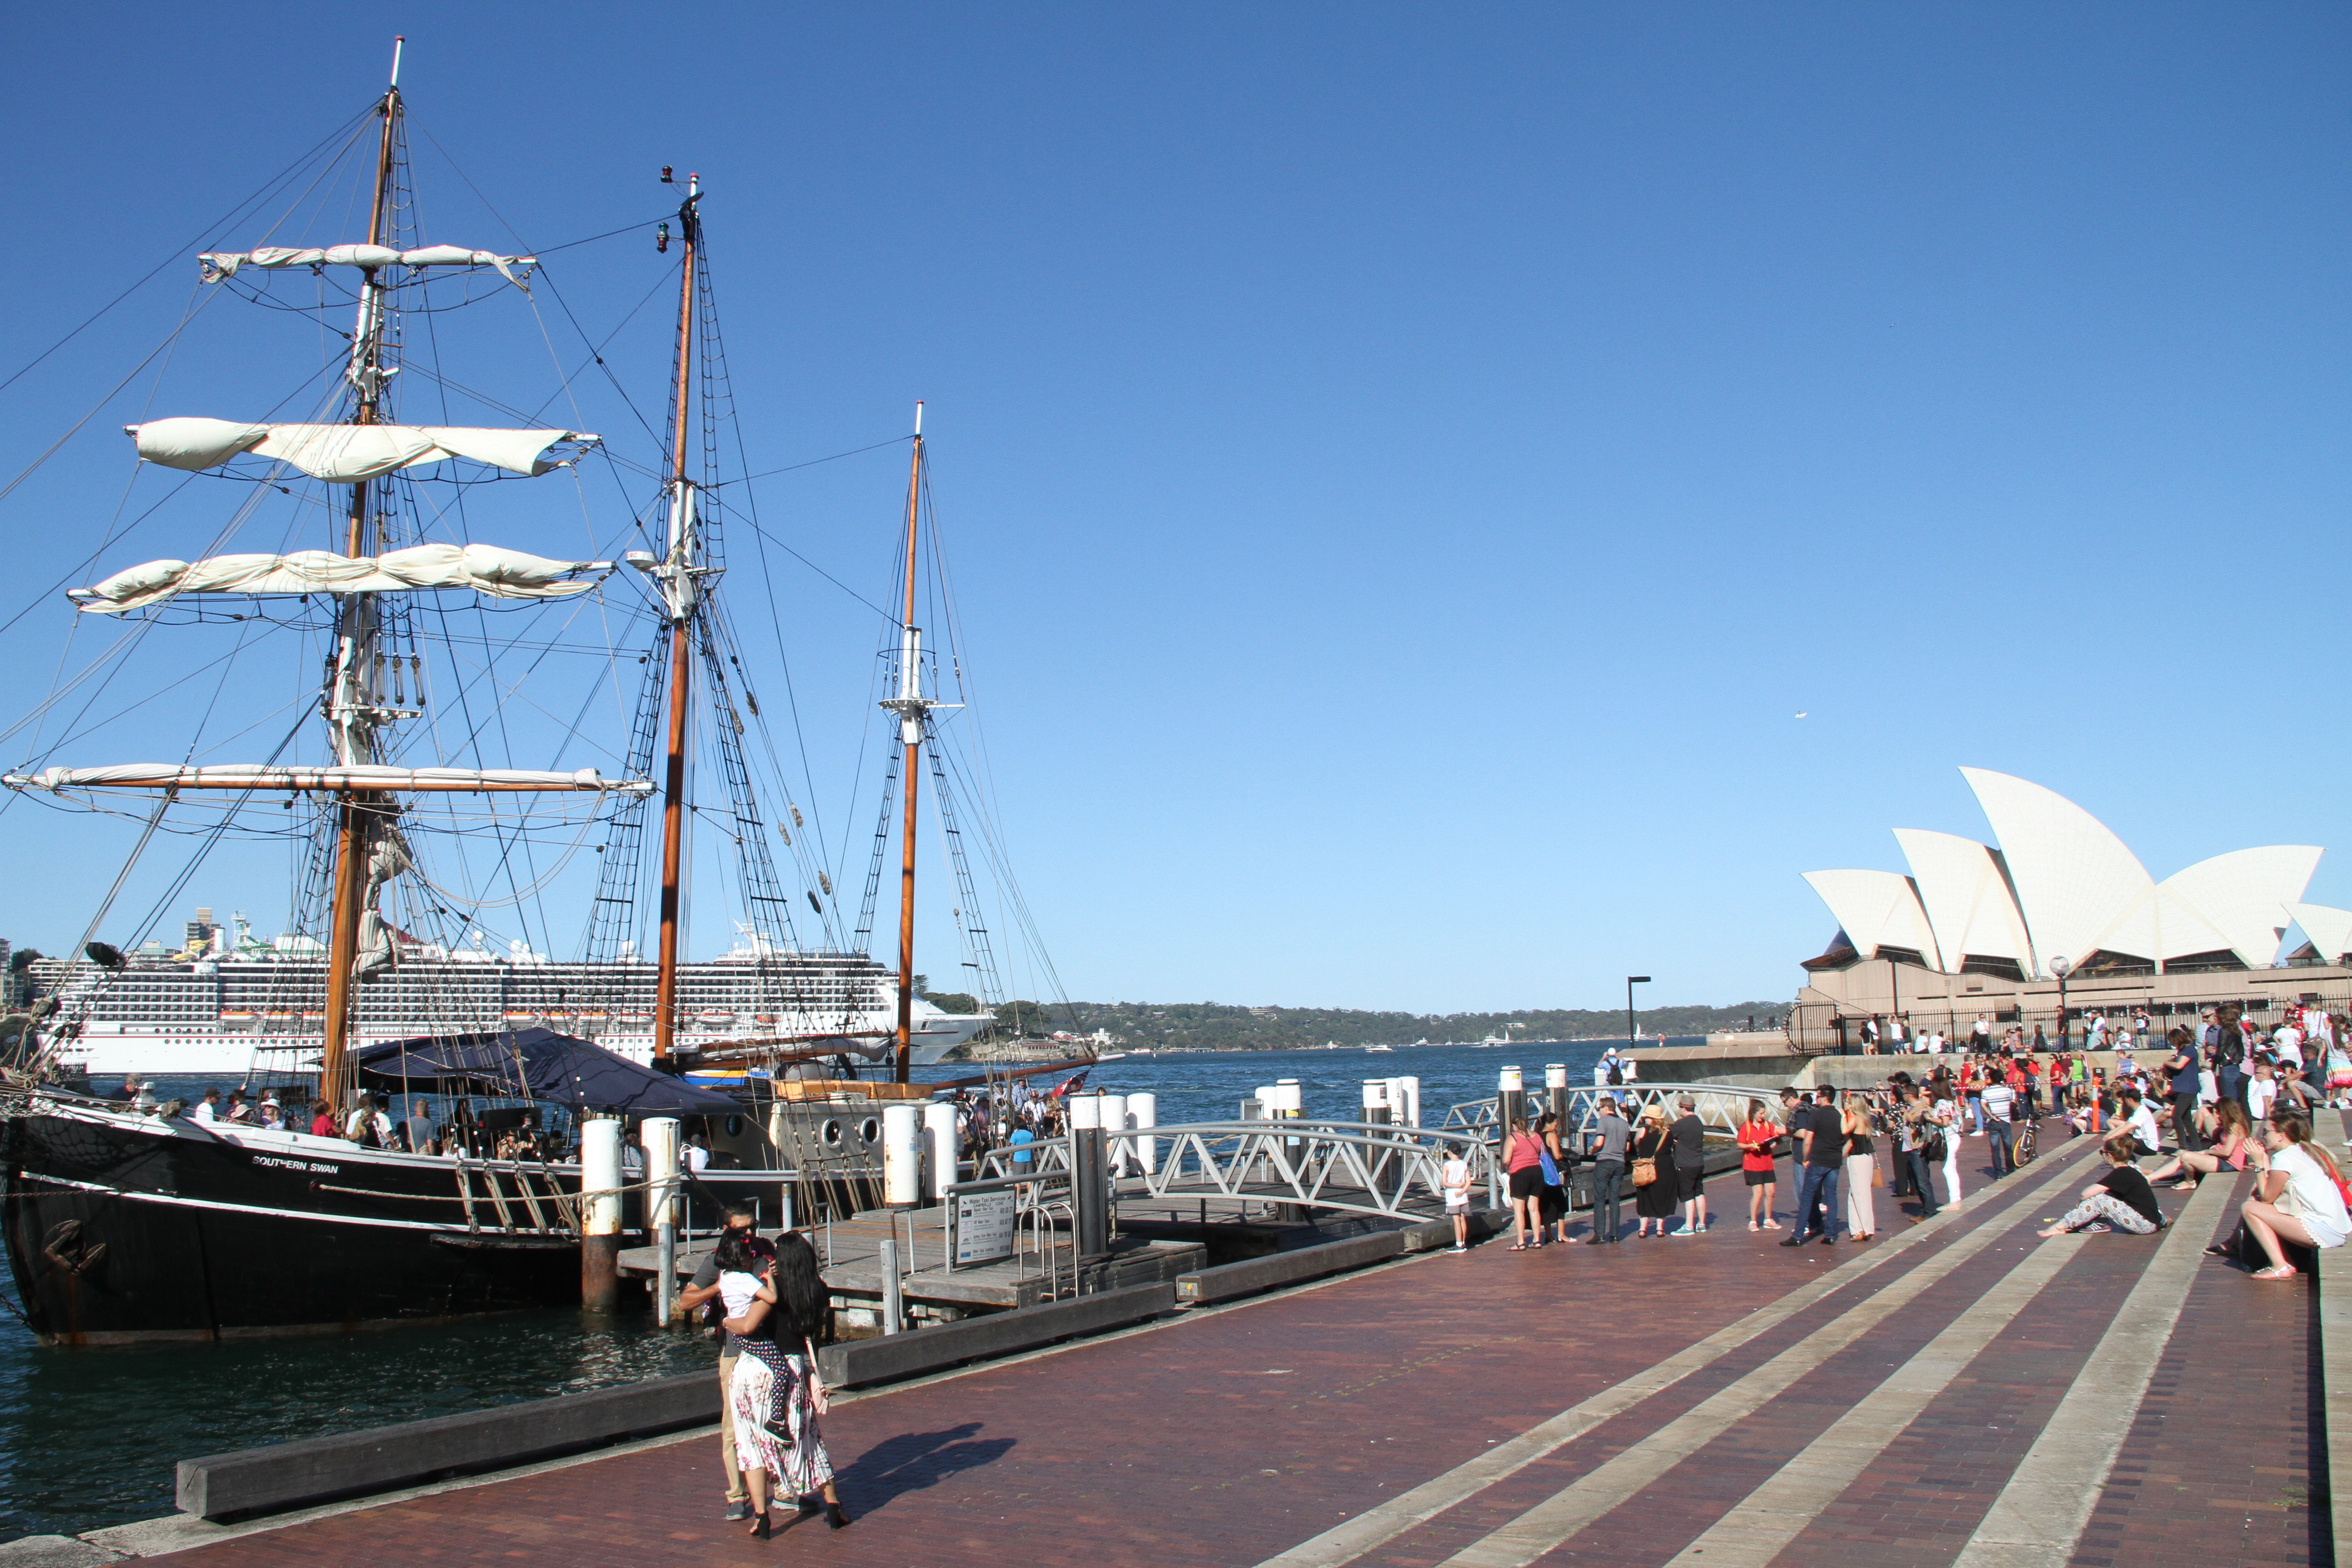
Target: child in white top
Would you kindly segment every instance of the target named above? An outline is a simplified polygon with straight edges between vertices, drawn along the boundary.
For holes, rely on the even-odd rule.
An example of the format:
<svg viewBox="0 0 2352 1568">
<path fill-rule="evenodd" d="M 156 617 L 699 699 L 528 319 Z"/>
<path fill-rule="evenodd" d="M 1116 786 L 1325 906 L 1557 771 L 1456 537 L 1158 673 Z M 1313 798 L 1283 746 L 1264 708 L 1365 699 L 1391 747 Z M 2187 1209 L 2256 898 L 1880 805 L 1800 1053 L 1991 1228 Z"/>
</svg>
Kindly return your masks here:
<svg viewBox="0 0 2352 1568">
<path fill-rule="evenodd" d="M 2246 1085 L 2246 1098 L 2252 1119 L 2258 1123 L 2268 1118 L 2272 1102 L 2276 1093 L 2277 1084 L 2268 1063 L 2257 1064 L 2254 1079 Z"/>
<path fill-rule="evenodd" d="M 1450 1149 L 1441 1170 L 1441 1182 L 1448 1215 L 1452 1218 L 1454 1235 L 1454 1252 L 1459 1253 L 1467 1251 L 1467 1226 L 1471 1178 L 1469 1165 L 1458 1148 Z"/>
<path fill-rule="evenodd" d="M 754 1299 L 774 1305 L 778 1300 L 772 1284 L 762 1280 L 759 1276 L 744 1272 L 726 1271 L 719 1275 L 718 1285 L 727 1318 L 741 1318 Z"/>
</svg>

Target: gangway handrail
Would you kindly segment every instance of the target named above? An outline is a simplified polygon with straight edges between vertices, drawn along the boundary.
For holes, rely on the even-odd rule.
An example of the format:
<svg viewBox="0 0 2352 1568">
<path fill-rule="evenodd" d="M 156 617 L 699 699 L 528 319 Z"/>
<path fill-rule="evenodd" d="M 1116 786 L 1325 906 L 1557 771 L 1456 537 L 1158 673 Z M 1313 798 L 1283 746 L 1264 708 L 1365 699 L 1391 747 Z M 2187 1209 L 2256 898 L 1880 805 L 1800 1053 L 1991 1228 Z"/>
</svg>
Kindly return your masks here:
<svg viewBox="0 0 2352 1568">
<path fill-rule="evenodd" d="M 1278 1117 L 1104 1131 L 1112 1205 L 1123 1198 L 1162 1201 L 1211 1196 L 1397 1218 L 1428 1219 L 1427 1205 L 1443 1204 L 1442 1166 L 1457 1151 L 1470 1165 L 1473 1188 L 1484 1188 L 1488 1207 L 1501 1203 L 1501 1167 L 1483 1137 L 1462 1129 L 1321 1119 Z M 1063 1191 L 1075 1175 L 1074 1133 L 1016 1146 L 1032 1152 L 1032 1169 L 1020 1174 L 1009 1169 L 1014 1146 L 999 1146 L 980 1157 L 973 1179 L 944 1186 L 945 1202 L 961 1194 L 1013 1189 L 1019 1193 L 1045 1183 Z M 1024 1201 L 1024 1214 L 1045 1205 Z"/>
<path fill-rule="evenodd" d="M 1499 1201 L 1499 1168 L 1484 1142 L 1455 1130 L 1297 1117 L 1165 1125 L 1126 1132 L 1118 1141 L 1133 1142 L 1147 1137 L 1167 1144 L 1165 1154 L 1148 1163 L 1136 1194 L 1160 1200 L 1213 1195 L 1394 1217 L 1427 1218 L 1415 1203 L 1443 1199 L 1442 1167 L 1445 1156 L 1457 1150 L 1470 1165 L 1473 1184 L 1485 1186 L 1489 1206 Z"/>
<path fill-rule="evenodd" d="M 1622 1105 L 1630 1100 L 1638 1109 L 1654 1103 L 1669 1105 L 1687 1094 L 1695 1100 L 1694 1111 L 1706 1128 L 1732 1132 L 1744 1123 L 1747 1103 L 1754 1100 L 1771 1106 L 1778 1093 L 1745 1086 L 1702 1083 L 1654 1082 L 1608 1086 L 1567 1086 L 1570 1107 L 1566 1136 L 1579 1137 L 1592 1131 L 1597 1100 L 1607 1095 Z M 1457 1136 L 1489 1141 L 1498 1138 L 1497 1095 L 1451 1106 L 1442 1126 Z M 1549 1110 L 1549 1089 L 1537 1086 L 1525 1091 L 1530 1111 Z"/>
</svg>

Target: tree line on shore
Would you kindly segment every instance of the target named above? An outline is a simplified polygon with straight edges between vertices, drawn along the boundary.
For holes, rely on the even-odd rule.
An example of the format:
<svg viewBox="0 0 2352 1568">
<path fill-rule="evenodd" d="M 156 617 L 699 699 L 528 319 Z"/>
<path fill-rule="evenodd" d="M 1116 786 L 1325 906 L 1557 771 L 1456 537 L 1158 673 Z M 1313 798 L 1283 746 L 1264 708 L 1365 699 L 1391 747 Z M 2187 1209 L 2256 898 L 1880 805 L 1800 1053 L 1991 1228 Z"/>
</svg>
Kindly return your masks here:
<svg viewBox="0 0 2352 1568">
<path fill-rule="evenodd" d="M 1039 1037 L 1064 1030 L 1083 1035 L 1105 1029 L 1131 1049 L 1305 1049 L 1334 1042 L 1345 1046 L 1479 1041 L 1504 1034 L 1519 1040 L 1624 1039 L 1627 1015 L 1621 1009 L 1546 1009 L 1429 1015 L 1352 1009 L 1241 1005 L 1214 1003 L 1071 1003 L 1066 1006 L 1018 1000 L 995 1007 L 998 1038 Z M 1785 1001 L 1750 1001 L 1722 1005 L 1685 1005 L 1641 1008 L 1638 1021 L 1644 1036 L 1700 1036 L 1715 1030 L 1777 1027 L 1790 1005 Z M 950 1013 L 982 1012 L 979 999 L 962 994 L 929 994 L 929 1000 Z"/>
</svg>

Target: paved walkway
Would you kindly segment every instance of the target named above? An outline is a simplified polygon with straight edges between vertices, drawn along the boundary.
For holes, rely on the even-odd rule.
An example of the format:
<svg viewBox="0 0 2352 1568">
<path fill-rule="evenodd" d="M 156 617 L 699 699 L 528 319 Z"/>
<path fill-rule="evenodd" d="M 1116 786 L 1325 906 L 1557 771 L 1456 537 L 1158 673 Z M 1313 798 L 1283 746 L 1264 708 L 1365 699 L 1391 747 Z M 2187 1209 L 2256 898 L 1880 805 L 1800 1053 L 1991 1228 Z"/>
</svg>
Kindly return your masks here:
<svg viewBox="0 0 2352 1568">
<path fill-rule="evenodd" d="M 2257 1283 L 2201 1251 L 2233 1218 L 2238 1183 L 2162 1195 L 2177 1229 L 2037 1242 L 2032 1231 L 2094 1177 L 2089 1140 L 2073 1140 L 2000 1184 L 1969 1169 L 1966 1208 L 1913 1226 L 1879 1192 L 1879 1242 L 1788 1249 L 1746 1231 L 1737 1181 L 1711 1182 L 1723 1223 L 1706 1237 L 1417 1258 L 1298 1292 L 842 1404 L 826 1425 L 856 1525 L 836 1535 L 812 1522 L 758 1544 L 723 1522 L 713 1436 L 335 1516 L 173 1554 L 194 1568 L 290 1563 L 697 1564 L 816 1559 L 871 1564 L 1201 1565 L 1676 1568 L 2199 1568 L 2331 1562 L 2314 1283 Z"/>
</svg>

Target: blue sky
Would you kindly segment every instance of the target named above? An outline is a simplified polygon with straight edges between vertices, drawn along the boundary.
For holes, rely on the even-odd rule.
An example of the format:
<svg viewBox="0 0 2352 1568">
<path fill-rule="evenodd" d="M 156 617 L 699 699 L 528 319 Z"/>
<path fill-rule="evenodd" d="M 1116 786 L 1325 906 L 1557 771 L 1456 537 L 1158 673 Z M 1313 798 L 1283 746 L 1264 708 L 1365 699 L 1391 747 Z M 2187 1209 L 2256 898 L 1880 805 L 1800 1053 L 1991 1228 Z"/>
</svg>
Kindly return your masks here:
<svg viewBox="0 0 2352 1568">
<path fill-rule="evenodd" d="M 235 203 L 372 98 L 398 29 L 428 237 L 548 248 L 660 214 L 659 164 L 700 171 L 750 459 L 763 469 L 892 440 L 925 398 L 939 500 L 1008 845 L 1064 983 L 1073 996 L 1451 1009 L 1609 1005 L 1632 970 L 1661 1003 L 1788 996 L 1833 925 L 1799 872 L 1901 865 L 1891 826 L 1986 833 L 1956 767 L 1980 764 L 2043 782 L 2106 820 L 2160 877 L 2214 852 L 2272 841 L 2344 846 L 2346 745 L 2329 710 L 2346 479 L 2347 12 L 2334 6 L 461 7 L 15 9 L 0 26 L 11 210 L 1 375 L 183 246 Z M 118 426 L 142 411 L 241 415 L 317 363 L 316 331 L 226 300 L 5 502 L 15 615 L 90 551 L 135 476 Z M 837 860 L 861 876 L 871 788 L 852 793 L 878 623 L 846 593 L 777 556 L 774 625 L 737 541 L 730 585 L 748 639 L 790 657 L 816 805 Z M 194 284 L 187 260 L 0 395 L 0 458 L 13 478 L 174 327 Z M 894 447 L 762 483 L 763 526 L 865 595 L 884 593 L 905 459 Z M 18 806 L 0 816 L 0 933 L 51 950 L 73 941 L 136 830 Z M 296 679 L 258 661 L 224 690 L 184 672 L 219 653 L 220 627 L 158 629 L 121 689 L 172 694 L 45 762 L 132 760 L 190 700 L 276 710 Z M 530 310 L 495 300 L 450 321 L 442 347 L 468 380 L 527 408 L 563 393 Z M 601 337 L 656 282 L 665 260 L 635 232 L 550 258 L 565 304 Z M 566 552 L 627 516 L 609 477 L 497 500 L 514 544 Z M 183 899 L 283 918 L 288 857 L 264 846 L 209 860 Z M 12 723 L 48 689 L 70 612 L 55 595 L 0 637 L 18 679 Z M 103 570 L 199 547 L 230 500 L 186 496 L 105 557 Z M 657 318 L 640 313 L 607 356 L 647 407 L 661 400 Z M 2352 903 L 2352 865 L 2332 853 L 2310 896 Z M 580 343 L 542 289 L 539 316 L 570 363 Z M 602 384 L 582 383 L 583 416 L 627 420 Z M 924 968 L 953 971 L 946 935 L 925 936 Z M 142 860 L 125 909 L 163 887 Z"/>
</svg>

